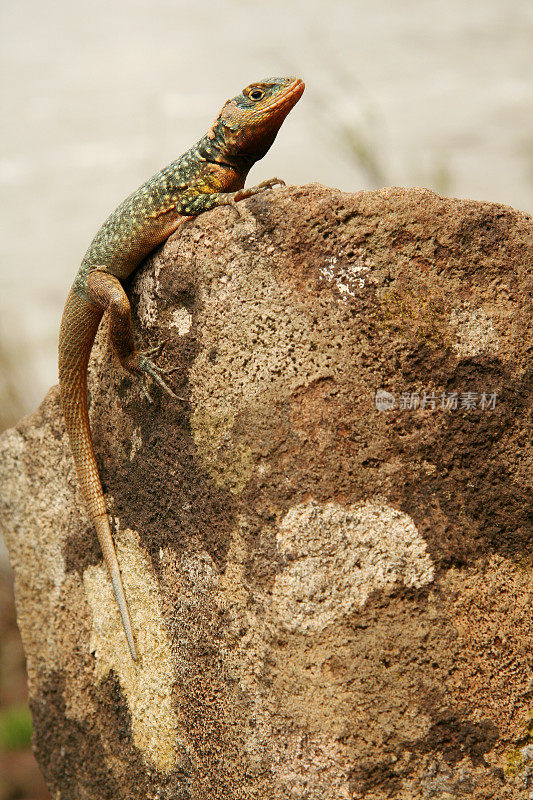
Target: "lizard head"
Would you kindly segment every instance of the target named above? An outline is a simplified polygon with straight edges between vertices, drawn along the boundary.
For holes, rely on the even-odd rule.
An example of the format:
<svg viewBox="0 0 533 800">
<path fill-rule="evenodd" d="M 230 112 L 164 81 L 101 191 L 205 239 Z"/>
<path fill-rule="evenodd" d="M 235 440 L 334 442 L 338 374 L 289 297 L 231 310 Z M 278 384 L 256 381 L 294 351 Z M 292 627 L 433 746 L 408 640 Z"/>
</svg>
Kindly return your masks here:
<svg viewBox="0 0 533 800">
<path fill-rule="evenodd" d="M 228 153 L 235 155 L 249 155 L 254 161 L 261 158 L 270 147 L 285 118 L 302 95 L 305 85 L 301 79 L 293 77 L 285 78 L 270 78 L 250 84 L 237 96 L 226 102 L 212 128 L 221 132 L 225 147 Z"/>
</svg>

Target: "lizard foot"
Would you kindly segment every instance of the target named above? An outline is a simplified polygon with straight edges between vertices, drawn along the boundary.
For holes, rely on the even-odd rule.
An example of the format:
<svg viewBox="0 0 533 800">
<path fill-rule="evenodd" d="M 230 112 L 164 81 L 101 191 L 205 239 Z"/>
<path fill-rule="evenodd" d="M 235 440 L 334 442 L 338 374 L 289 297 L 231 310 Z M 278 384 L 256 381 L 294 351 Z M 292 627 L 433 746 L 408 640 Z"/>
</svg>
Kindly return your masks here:
<svg viewBox="0 0 533 800">
<path fill-rule="evenodd" d="M 263 181 L 255 186 L 249 188 L 245 188 L 237 191 L 233 194 L 233 199 L 235 203 L 241 200 L 252 196 L 279 185 L 280 186 L 286 186 L 285 181 L 278 178 L 272 178 Z"/>
<path fill-rule="evenodd" d="M 168 338 L 163 339 L 159 344 L 151 348 L 144 350 L 139 354 L 147 358 L 151 356 L 159 356 L 163 349 L 165 345 L 169 340 L 170 337 L 166 337 Z"/>
<path fill-rule="evenodd" d="M 165 343 L 166 339 L 156 347 L 139 354 L 138 368 L 142 376 L 143 380 L 141 388 L 141 393 L 151 404 L 153 401 L 146 385 L 146 380 L 148 376 L 154 381 L 168 394 L 174 399 L 187 403 L 186 399 L 176 395 L 166 382 L 163 377 L 176 371 L 177 368 L 171 368 L 167 370 L 163 370 L 154 363 L 148 356 L 160 353 Z"/>
</svg>

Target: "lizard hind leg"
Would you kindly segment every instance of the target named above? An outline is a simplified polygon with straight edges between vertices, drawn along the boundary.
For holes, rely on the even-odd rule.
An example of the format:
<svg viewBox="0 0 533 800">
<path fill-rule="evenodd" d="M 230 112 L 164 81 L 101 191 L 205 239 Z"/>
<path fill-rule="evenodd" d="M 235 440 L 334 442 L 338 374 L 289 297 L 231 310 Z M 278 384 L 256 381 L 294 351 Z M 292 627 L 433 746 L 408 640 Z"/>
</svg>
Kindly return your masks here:
<svg viewBox="0 0 533 800">
<path fill-rule="evenodd" d="M 164 342 L 145 353 L 139 352 L 135 346 L 132 323 L 130 303 L 122 285 L 117 277 L 97 268 L 88 275 L 87 284 L 91 301 L 97 305 L 102 312 L 109 309 L 109 336 L 114 349 L 122 365 L 128 372 L 142 377 L 149 376 L 165 391 L 175 399 L 179 399 L 163 379 L 164 372 L 153 362 L 149 356 L 161 351 Z M 143 383 L 142 392 L 151 402 L 150 395 Z"/>
</svg>

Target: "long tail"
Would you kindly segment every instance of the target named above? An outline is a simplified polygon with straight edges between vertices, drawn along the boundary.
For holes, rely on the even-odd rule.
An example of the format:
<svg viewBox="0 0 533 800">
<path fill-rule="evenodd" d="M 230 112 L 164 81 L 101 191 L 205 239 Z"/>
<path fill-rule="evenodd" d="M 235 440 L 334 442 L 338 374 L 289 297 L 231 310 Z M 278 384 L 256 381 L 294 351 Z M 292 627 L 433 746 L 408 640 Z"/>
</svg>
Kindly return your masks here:
<svg viewBox="0 0 533 800">
<path fill-rule="evenodd" d="M 99 539 L 106 564 L 108 568 L 132 658 L 137 658 L 130 617 L 110 528 L 100 479 L 95 458 L 89 422 L 87 398 L 87 367 L 92 345 L 103 313 L 99 308 L 71 291 L 67 300 L 62 319 L 59 343 L 59 377 L 61 404 L 81 490 Z"/>
</svg>

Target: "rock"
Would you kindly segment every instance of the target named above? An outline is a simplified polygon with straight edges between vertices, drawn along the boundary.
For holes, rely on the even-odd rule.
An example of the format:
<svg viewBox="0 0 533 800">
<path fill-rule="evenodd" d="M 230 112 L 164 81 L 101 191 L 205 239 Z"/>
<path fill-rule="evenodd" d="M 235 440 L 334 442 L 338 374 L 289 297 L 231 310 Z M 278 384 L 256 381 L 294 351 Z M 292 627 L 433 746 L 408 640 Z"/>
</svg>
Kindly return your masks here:
<svg viewBox="0 0 533 800">
<path fill-rule="evenodd" d="M 155 387 L 153 405 L 140 397 L 135 380 L 121 371 L 101 334 L 91 368 L 90 388 L 93 434 L 141 659 L 132 663 L 96 539 L 80 500 L 55 388 L 38 410 L 1 438 L 2 525 L 15 571 L 19 622 L 27 656 L 37 755 L 54 798 L 223 800 L 465 797 L 524 798 L 532 740 L 532 452 L 531 440 L 533 237 L 532 218 L 504 206 L 441 198 L 428 191 L 395 189 L 351 195 L 317 185 L 265 193 L 242 204 L 240 217 L 226 207 L 187 222 L 139 272 L 131 288 L 139 342 L 146 348 L 169 336 L 159 364 L 179 368 L 169 379 L 186 402 L 172 402 Z"/>
</svg>

